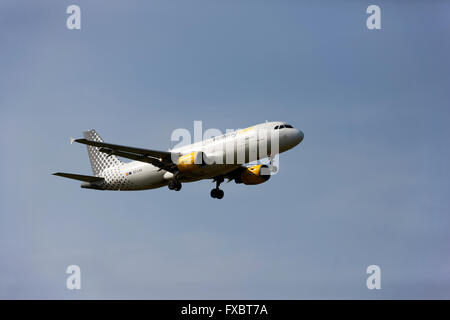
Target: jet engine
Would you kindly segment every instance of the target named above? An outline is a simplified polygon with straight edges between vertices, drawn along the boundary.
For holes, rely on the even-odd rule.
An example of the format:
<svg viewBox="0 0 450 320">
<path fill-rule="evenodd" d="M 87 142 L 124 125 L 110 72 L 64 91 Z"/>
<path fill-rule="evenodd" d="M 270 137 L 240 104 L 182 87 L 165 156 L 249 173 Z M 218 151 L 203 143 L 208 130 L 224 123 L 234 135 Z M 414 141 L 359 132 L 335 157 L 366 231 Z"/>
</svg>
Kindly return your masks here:
<svg viewBox="0 0 450 320">
<path fill-rule="evenodd" d="M 259 164 L 261 165 L 257 165 L 253 166 L 247 168 L 238 175 L 236 176 L 235 181 L 237 183 L 243 183 L 246 185 L 254 185 L 263 183 L 270 179 L 269 166 Z"/>
<path fill-rule="evenodd" d="M 194 152 L 184 155 L 180 156 L 177 161 L 177 166 L 180 172 L 187 172 L 192 171 L 205 166 L 207 165 L 206 158 L 207 160 L 206 155 L 201 151 L 197 151 L 199 152 Z"/>
</svg>

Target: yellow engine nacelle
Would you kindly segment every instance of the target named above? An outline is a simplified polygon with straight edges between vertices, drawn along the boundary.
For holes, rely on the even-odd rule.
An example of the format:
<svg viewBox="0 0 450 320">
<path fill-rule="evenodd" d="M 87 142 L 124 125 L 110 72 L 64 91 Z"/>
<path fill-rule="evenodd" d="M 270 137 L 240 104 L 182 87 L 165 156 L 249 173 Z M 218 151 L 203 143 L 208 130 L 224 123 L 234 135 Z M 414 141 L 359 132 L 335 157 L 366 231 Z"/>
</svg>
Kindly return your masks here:
<svg viewBox="0 0 450 320">
<path fill-rule="evenodd" d="M 236 183 L 243 183 L 246 185 L 254 185 L 263 183 L 270 179 L 270 174 L 268 174 L 269 168 L 267 165 L 257 165 L 247 168 L 241 172 L 242 173 L 235 178 Z M 264 168 L 266 170 L 261 170 Z"/>
<path fill-rule="evenodd" d="M 177 161 L 177 166 L 180 172 L 187 172 L 195 170 L 201 167 L 207 166 L 206 165 L 206 156 L 203 152 L 199 151 L 200 152 L 194 152 L 184 155 L 180 156 Z"/>
</svg>

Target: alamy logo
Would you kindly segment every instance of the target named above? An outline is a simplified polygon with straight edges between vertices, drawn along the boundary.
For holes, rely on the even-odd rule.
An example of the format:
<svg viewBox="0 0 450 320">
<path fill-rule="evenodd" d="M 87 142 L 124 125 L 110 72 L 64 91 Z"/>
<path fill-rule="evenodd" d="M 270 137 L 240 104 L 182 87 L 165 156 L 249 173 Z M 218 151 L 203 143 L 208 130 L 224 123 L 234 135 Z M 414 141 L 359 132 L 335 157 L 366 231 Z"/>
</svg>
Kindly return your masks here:
<svg viewBox="0 0 450 320">
<path fill-rule="evenodd" d="M 74 30 L 74 29 L 78 30 L 81 29 L 81 10 L 79 6 L 75 5 L 71 5 L 67 7 L 66 12 L 66 13 L 71 15 L 66 19 L 66 25 L 69 30 Z"/>
<path fill-rule="evenodd" d="M 76 289 L 79 290 L 81 289 L 81 270 L 79 266 L 77 265 L 71 265 L 67 267 L 66 272 L 66 273 L 71 275 L 66 279 L 66 285 L 67 289 L 72 290 Z"/>
<path fill-rule="evenodd" d="M 366 25 L 369 30 L 377 30 L 381 29 L 381 10 L 379 6 L 377 5 L 371 5 L 367 8 L 366 13 L 368 14 L 372 14 L 367 18 L 366 23 Z"/>
<path fill-rule="evenodd" d="M 369 290 L 377 289 L 381 289 L 381 268 L 377 265 L 369 265 L 366 270 L 367 274 L 372 274 L 367 278 L 366 285 Z"/>
<path fill-rule="evenodd" d="M 188 129 L 182 128 L 175 129 L 172 133 L 171 138 L 172 143 L 177 143 L 171 150 L 180 150 L 194 143 L 201 143 L 207 142 L 209 150 L 206 155 L 195 157 L 194 162 L 196 164 L 255 164 L 264 163 L 264 160 L 257 160 L 267 158 L 269 166 L 262 168 L 264 176 L 265 175 L 278 173 L 279 165 L 280 137 L 279 130 L 268 130 L 269 127 L 251 127 L 236 130 L 227 128 L 224 134 L 220 129 L 210 128 L 204 131 L 202 121 L 194 121 L 194 125 L 193 136 Z M 172 152 L 172 162 L 176 163 L 185 158 L 179 158 L 178 152 Z M 283 124 L 276 127 L 286 127 Z M 293 127 L 289 125 L 285 125 L 289 128 Z"/>
</svg>

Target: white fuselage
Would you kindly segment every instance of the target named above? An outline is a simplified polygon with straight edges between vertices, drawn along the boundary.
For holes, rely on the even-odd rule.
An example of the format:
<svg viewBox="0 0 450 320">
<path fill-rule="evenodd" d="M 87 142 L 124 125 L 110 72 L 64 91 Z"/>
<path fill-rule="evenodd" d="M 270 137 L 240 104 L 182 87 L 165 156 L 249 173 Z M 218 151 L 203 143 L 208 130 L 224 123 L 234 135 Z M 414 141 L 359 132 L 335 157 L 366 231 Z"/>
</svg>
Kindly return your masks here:
<svg viewBox="0 0 450 320">
<path fill-rule="evenodd" d="M 211 164 L 202 166 L 191 172 L 182 173 L 177 177 L 180 182 L 188 182 L 208 179 L 227 174 L 244 164 L 272 156 L 286 151 L 292 148 L 302 141 L 303 133 L 293 127 L 274 130 L 285 123 L 281 122 L 267 122 L 244 129 L 235 131 L 219 136 L 170 150 L 171 152 L 183 155 L 201 151 L 211 160 Z M 161 169 L 148 163 L 137 161 L 121 164 L 121 165 L 104 169 L 99 176 L 104 178 L 103 188 L 109 190 L 141 190 L 158 188 L 166 185 L 173 177 L 173 173 Z M 267 148 L 256 147 L 253 142 L 258 142 L 257 146 L 266 145 Z"/>
</svg>

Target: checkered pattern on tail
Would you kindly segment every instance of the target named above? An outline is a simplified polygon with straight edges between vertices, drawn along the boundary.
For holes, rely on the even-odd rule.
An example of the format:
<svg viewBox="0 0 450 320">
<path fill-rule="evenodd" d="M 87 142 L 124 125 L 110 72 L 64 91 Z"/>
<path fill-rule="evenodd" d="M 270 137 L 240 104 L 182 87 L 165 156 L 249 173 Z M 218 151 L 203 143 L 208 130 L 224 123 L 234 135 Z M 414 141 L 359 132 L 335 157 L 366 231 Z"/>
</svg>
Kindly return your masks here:
<svg viewBox="0 0 450 320">
<path fill-rule="evenodd" d="M 117 157 L 113 155 L 109 156 L 105 153 L 99 152 L 98 147 L 91 146 L 87 146 L 88 153 L 90 160 L 94 176 L 98 176 L 104 169 L 121 165 L 122 163 Z M 94 129 L 87 131 L 83 132 L 84 138 L 90 140 L 99 142 L 103 142 L 102 138 L 98 134 Z"/>
</svg>

